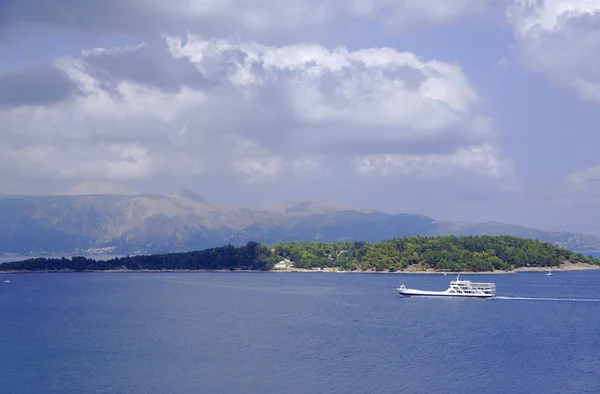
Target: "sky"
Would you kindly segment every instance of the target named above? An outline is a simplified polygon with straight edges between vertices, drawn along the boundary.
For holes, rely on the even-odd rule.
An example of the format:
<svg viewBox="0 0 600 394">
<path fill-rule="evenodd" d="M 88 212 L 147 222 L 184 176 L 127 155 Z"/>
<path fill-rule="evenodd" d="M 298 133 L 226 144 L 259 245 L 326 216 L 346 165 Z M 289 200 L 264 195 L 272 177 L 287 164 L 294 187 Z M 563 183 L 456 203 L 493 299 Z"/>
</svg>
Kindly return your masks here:
<svg viewBox="0 0 600 394">
<path fill-rule="evenodd" d="M 440 220 L 499 221 L 546 229 L 600 233 L 600 0 L 77 0 L 3 0 L 0 19 L 0 194 L 169 193 L 183 186 L 218 204 L 263 207 L 298 200 L 329 201 L 390 212 L 426 214 Z"/>
</svg>

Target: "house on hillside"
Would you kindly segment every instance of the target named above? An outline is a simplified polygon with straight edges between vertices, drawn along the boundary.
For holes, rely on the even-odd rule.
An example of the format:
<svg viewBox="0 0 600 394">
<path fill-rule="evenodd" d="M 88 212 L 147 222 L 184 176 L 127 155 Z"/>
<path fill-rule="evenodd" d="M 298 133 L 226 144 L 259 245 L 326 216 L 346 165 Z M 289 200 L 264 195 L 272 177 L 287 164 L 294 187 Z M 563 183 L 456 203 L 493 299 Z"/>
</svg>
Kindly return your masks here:
<svg viewBox="0 0 600 394">
<path fill-rule="evenodd" d="M 285 259 L 275 264 L 273 268 L 275 270 L 282 270 L 289 269 L 294 267 L 294 263 L 291 261 L 287 259 Z"/>
</svg>

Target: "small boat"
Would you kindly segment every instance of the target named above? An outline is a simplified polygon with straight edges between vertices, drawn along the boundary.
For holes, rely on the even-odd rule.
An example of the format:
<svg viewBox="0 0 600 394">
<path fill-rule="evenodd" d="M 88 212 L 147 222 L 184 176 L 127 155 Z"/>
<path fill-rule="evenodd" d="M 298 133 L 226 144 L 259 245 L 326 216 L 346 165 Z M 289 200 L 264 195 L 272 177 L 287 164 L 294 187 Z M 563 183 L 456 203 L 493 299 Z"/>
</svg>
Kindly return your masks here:
<svg viewBox="0 0 600 394">
<path fill-rule="evenodd" d="M 545 275 L 548 276 L 553 276 L 552 270 L 548 270 Z"/>
<path fill-rule="evenodd" d="M 439 291 L 419 290 L 406 288 L 403 284 L 400 287 L 396 288 L 400 295 L 408 297 L 413 296 L 461 297 L 474 298 L 490 298 L 495 296 L 496 292 L 496 288 L 495 283 L 476 283 L 466 280 L 460 280 L 458 275 L 456 280 L 450 282 L 450 287 L 444 291 Z"/>
<path fill-rule="evenodd" d="M 10 279 L 8 273 L 5 275 L 4 283 L 10 283 Z"/>
</svg>

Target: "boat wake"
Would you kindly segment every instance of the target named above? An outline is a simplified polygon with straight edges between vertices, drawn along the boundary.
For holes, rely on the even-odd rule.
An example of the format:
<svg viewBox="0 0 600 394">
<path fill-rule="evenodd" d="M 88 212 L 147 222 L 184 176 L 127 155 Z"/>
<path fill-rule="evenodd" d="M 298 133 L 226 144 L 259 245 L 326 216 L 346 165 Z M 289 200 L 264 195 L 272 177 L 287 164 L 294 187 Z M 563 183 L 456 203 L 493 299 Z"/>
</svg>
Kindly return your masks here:
<svg viewBox="0 0 600 394">
<path fill-rule="evenodd" d="M 600 303 L 600 299 L 582 298 L 571 298 L 549 297 L 518 297 L 500 296 L 496 296 L 491 299 L 504 300 L 515 300 L 538 301 L 552 301 L 575 302 L 591 302 Z"/>
</svg>

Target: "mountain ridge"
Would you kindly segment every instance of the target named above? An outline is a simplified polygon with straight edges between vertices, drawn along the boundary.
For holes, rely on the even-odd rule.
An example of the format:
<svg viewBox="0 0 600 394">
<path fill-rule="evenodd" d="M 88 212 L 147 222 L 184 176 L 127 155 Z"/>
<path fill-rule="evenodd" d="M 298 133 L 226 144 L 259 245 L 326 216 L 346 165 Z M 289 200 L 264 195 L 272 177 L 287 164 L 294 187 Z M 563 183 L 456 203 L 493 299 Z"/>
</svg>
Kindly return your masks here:
<svg viewBox="0 0 600 394">
<path fill-rule="evenodd" d="M 425 215 L 411 214 L 391 214 L 371 209 L 354 208 L 330 202 L 296 201 L 264 209 L 224 206 L 213 203 L 189 189 L 180 189 L 168 195 L 148 194 L 123 195 L 113 194 L 83 195 L 23 196 L 0 195 L 0 253 L 40 255 L 51 254 L 82 254 L 111 253 L 120 254 L 177 252 L 204 249 L 229 244 L 240 246 L 252 241 L 270 244 L 295 241 L 359 241 L 374 242 L 411 235 L 433 236 L 440 235 L 506 235 L 536 239 L 573 250 L 600 250 L 600 238 L 592 235 L 569 232 L 551 232 L 498 222 L 471 223 L 456 221 L 439 221 Z"/>
</svg>

